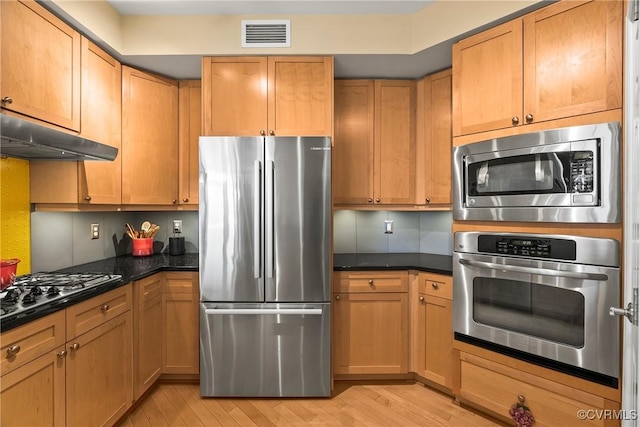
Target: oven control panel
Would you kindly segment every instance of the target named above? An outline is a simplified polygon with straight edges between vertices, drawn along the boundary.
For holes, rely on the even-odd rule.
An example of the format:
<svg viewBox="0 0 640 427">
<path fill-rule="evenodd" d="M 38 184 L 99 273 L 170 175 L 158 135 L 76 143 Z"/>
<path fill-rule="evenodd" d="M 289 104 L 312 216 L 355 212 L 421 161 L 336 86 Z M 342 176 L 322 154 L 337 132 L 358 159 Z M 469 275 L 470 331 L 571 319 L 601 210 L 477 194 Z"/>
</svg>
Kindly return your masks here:
<svg viewBox="0 0 640 427">
<path fill-rule="evenodd" d="M 478 246 L 479 252 L 503 255 L 509 255 L 536 258 L 544 258 L 566 260 L 576 260 L 576 246 L 575 241 L 568 239 L 530 237 L 526 236 L 484 235 L 478 235 Z"/>
</svg>

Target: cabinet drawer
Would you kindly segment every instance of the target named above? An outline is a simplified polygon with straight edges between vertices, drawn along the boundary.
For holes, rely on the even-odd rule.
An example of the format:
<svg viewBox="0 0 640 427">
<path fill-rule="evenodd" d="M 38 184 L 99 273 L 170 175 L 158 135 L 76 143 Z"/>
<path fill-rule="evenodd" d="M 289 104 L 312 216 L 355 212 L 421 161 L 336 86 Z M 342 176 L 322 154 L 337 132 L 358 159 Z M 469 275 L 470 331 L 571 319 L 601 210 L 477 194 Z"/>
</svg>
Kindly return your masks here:
<svg viewBox="0 0 640 427">
<path fill-rule="evenodd" d="M 71 340 L 79 335 L 84 333 L 105 322 L 114 318 L 130 309 L 132 304 L 132 299 L 131 284 L 126 285 L 67 308 L 66 312 L 67 334 L 67 340 Z"/>
<path fill-rule="evenodd" d="M 585 420 L 580 420 L 577 414 L 582 410 L 614 410 L 619 409 L 618 403 L 526 373 L 491 361 L 467 354 L 461 353 L 461 382 L 460 395 L 466 401 L 482 407 L 492 412 L 500 418 L 510 418 L 509 411 L 512 405 L 518 402 L 519 395 L 524 397 L 524 405 L 528 407 L 535 419 L 536 427 L 567 425 L 574 425 L 578 424 L 587 426 L 606 425 L 603 419 Z"/>
<path fill-rule="evenodd" d="M 334 292 L 346 293 L 363 292 L 408 292 L 408 271 L 390 272 L 370 271 L 372 272 L 338 272 L 334 273 Z"/>
<path fill-rule="evenodd" d="M 420 284 L 419 291 L 421 293 L 451 300 L 452 298 L 452 277 L 442 275 L 424 274 L 420 273 L 420 277 L 419 284 Z"/>
<path fill-rule="evenodd" d="M 62 310 L 45 317 L 35 320 L 23 326 L 18 327 L 5 332 L 0 335 L 0 353 L 3 357 L 0 360 L 0 375 L 4 375 L 14 369 L 27 363 L 57 347 L 64 345 L 65 341 L 65 311 Z"/>
</svg>

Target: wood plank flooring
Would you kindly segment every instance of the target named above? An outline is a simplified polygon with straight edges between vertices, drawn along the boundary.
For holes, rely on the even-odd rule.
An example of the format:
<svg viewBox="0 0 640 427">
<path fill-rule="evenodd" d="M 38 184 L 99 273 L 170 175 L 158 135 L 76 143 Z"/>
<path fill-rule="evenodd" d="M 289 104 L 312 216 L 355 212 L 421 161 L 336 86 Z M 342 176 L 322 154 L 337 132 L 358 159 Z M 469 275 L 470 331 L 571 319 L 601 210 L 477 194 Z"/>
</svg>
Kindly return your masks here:
<svg viewBox="0 0 640 427">
<path fill-rule="evenodd" d="M 360 426 L 385 427 L 389 426 L 490 427 L 500 425 L 480 415 L 454 404 L 451 397 L 418 384 L 393 384 L 375 385 L 341 382 L 335 384 L 333 397 L 328 399 L 278 399 L 268 398 L 264 399 L 200 398 L 198 384 L 159 383 L 121 422 L 119 427 L 198 426 L 244 426 L 249 427 L 300 426 Z"/>
</svg>

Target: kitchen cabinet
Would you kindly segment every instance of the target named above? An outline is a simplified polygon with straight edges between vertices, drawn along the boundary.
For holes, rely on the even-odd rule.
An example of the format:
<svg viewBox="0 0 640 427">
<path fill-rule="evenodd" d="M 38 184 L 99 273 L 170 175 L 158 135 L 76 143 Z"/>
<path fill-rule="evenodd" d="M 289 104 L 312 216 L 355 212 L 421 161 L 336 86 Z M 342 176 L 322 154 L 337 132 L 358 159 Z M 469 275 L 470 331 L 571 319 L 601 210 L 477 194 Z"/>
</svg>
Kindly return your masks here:
<svg viewBox="0 0 640 427">
<path fill-rule="evenodd" d="M 338 205 L 415 205 L 416 173 L 415 149 L 416 151 L 415 124 L 416 94 L 415 81 L 405 80 L 336 80 L 336 119 L 334 159 L 334 203 Z"/>
<path fill-rule="evenodd" d="M 66 375 L 66 417 L 67 425 L 112 425 L 128 410 L 132 403 L 132 316 L 131 312 L 132 290 L 129 284 L 74 305 L 66 309 L 67 338 Z"/>
<path fill-rule="evenodd" d="M 178 108 L 179 152 L 179 205 L 192 205 L 198 208 L 199 198 L 199 153 L 198 149 L 199 137 L 202 133 L 201 107 L 202 101 L 200 80 L 179 81 Z"/>
<path fill-rule="evenodd" d="M 268 57 L 204 57 L 202 70 L 203 122 L 204 136 L 248 136 L 265 135 L 290 136 L 332 136 L 333 86 L 333 58 L 318 56 L 272 56 Z"/>
<path fill-rule="evenodd" d="M 122 66 L 122 205 L 177 205 L 178 201 L 178 82 L 129 67 Z"/>
<path fill-rule="evenodd" d="M 1 14 L 1 29 L 0 46 L 2 59 L 0 101 L 3 109 L 71 130 L 76 132 L 80 130 L 80 60 L 81 38 L 79 33 L 32 0 L 0 2 Z"/>
<path fill-rule="evenodd" d="M 137 399 L 159 378 L 162 368 L 162 334 L 158 333 L 158 328 L 163 322 L 162 304 L 163 296 L 163 274 L 159 273 L 137 281 L 133 282 L 133 327 L 134 345 L 133 350 L 134 358 L 133 381 L 133 399 Z"/>
<path fill-rule="evenodd" d="M 199 374 L 199 281 L 197 272 L 166 272 L 164 288 L 162 297 L 163 319 L 162 368 L 163 374 Z"/>
<path fill-rule="evenodd" d="M 65 426 L 65 367 L 64 358 L 66 351 L 64 347 L 65 341 L 65 311 L 59 311 L 24 325 L 2 333 L 0 353 L 3 357 L 0 361 L 0 399 L 2 403 L 2 410 L 0 414 L 0 424 L 4 426 L 45 425 Z"/>
<path fill-rule="evenodd" d="M 416 124 L 417 128 L 416 143 L 417 180 L 416 187 L 416 204 L 432 207 L 451 205 L 452 201 L 451 190 L 451 179 L 452 171 L 451 167 L 452 137 L 451 108 L 452 99 L 451 68 L 428 76 L 417 81 L 417 91 Z"/>
<path fill-rule="evenodd" d="M 453 135 L 457 136 L 530 124 L 620 108 L 622 104 L 622 16 L 623 2 L 595 1 L 561 1 L 463 40 L 455 44 L 452 52 L 453 74 Z"/>
<path fill-rule="evenodd" d="M 408 374 L 409 348 L 409 340 L 408 271 L 392 272 L 370 271 L 372 272 L 334 272 L 333 331 L 333 374 Z"/>
<path fill-rule="evenodd" d="M 121 64 L 86 38 L 82 37 L 81 61 L 82 85 L 80 135 L 88 139 L 118 148 L 119 152 L 114 161 L 95 161 L 69 162 L 34 160 L 30 161 L 30 199 L 32 203 L 47 204 L 120 205 L 121 201 L 122 178 L 121 173 L 122 158 L 121 135 Z"/>
<path fill-rule="evenodd" d="M 591 411 L 595 414 L 605 411 L 616 411 L 620 409 L 619 403 L 602 397 L 543 378 L 523 370 L 518 370 L 491 360 L 462 352 L 459 359 L 460 367 L 460 385 L 459 396 L 462 402 L 481 408 L 498 418 L 505 421 L 510 420 L 509 409 L 518 402 L 527 406 L 535 419 L 535 426 L 583 425 L 593 426 L 619 425 L 619 421 L 605 417 L 593 417 L 583 420 L 577 418 L 580 411 Z"/>
<path fill-rule="evenodd" d="M 453 338 L 452 315 L 452 277 L 429 273 L 417 273 L 413 284 L 416 289 L 412 289 L 412 330 L 414 335 L 412 336 L 413 362 L 412 371 L 431 382 L 451 390 L 453 377 Z"/>
</svg>

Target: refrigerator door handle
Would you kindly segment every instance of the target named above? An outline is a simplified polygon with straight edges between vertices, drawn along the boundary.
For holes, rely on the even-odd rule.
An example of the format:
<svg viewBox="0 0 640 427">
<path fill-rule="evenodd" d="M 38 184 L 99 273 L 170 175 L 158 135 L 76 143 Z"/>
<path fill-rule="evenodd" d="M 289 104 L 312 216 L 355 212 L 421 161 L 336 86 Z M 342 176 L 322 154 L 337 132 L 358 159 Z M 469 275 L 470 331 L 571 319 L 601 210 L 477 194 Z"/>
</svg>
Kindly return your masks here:
<svg viewBox="0 0 640 427">
<path fill-rule="evenodd" d="M 231 315 L 240 314 L 247 315 L 245 314 L 256 315 L 270 314 L 279 315 L 322 315 L 322 308 L 304 309 L 295 309 L 273 308 L 258 309 L 238 308 L 217 308 L 213 309 L 204 309 L 206 315 Z"/>
<path fill-rule="evenodd" d="M 261 224 L 262 211 L 261 206 L 262 189 L 261 162 L 257 160 L 254 163 L 254 225 L 253 229 L 254 237 L 254 278 L 260 278 L 262 268 L 261 261 L 262 257 Z"/>
<path fill-rule="evenodd" d="M 274 278 L 274 200 L 275 194 L 274 181 L 274 163 L 271 159 L 265 162 L 265 187 L 266 185 L 265 194 L 265 208 L 266 212 L 265 217 L 266 241 L 266 262 L 266 278 Z"/>
</svg>

